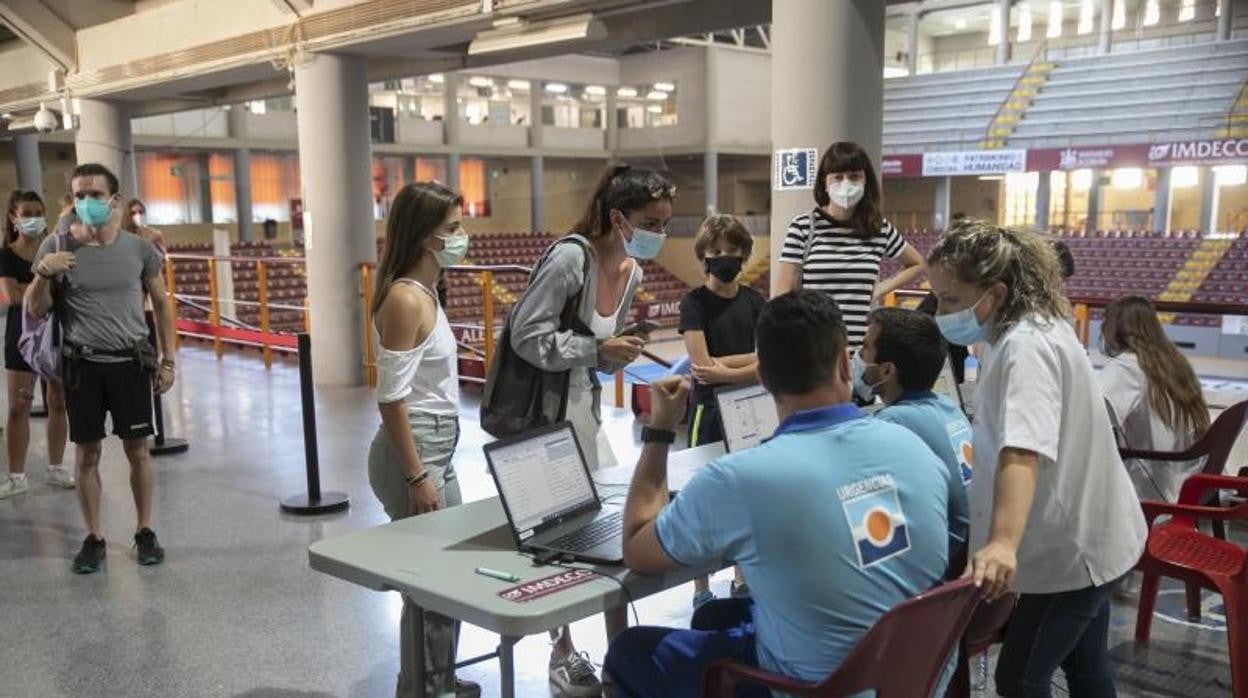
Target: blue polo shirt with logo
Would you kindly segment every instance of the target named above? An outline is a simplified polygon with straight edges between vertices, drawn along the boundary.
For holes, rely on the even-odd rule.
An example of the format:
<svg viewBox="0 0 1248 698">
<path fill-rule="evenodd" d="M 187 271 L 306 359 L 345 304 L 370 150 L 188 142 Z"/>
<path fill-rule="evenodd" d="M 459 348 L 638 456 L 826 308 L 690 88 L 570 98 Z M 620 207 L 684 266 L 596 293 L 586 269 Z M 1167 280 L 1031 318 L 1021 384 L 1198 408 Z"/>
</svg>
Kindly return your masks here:
<svg viewBox="0 0 1248 698">
<path fill-rule="evenodd" d="M 757 654 L 760 667 L 802 680 L 817 681 L 831 673 L 878 617 L 899 603 L 939 584 L 947 564 L 948 471 L 930 449 L 908 429 L 870 418 L 850 403 L 796 413 L 781 423 L 774 437 L 757 447 L 722 457 L 704 467 L 659 515 L 655 531 L 668 556 L 687 566 L 724 558 L 740 565 L 752 592 Z"/>
<path fill-rule="evenodd" d="M 972 427 L 962 411 L 948 398 L 930 391 L 905 392 L 897 402 L 876 412 L 877 418 L 902 426 L 915 433 L 943 462 L 949 473 L 949 543 L 951 551 L 966 546 L 969 526 L 969 490 L 972 474 Z"/>
</svg>

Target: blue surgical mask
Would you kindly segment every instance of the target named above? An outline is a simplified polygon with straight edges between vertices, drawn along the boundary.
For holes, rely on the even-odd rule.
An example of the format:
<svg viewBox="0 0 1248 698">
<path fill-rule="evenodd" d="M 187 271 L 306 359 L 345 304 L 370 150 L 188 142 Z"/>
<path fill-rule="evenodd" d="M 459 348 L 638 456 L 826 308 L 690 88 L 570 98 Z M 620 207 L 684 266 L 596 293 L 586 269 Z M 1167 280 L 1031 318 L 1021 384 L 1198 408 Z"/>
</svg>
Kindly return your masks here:
<svg viewBox="0 0 1248 698">
<path fill-rule="evenodd" d="M 627 255 L 635 259 L 646 260 L 651 260 L 657 257 L 666 239 L 666 234 L 653 232 L 637 227 L 633 227 L 631 239 L 625 240 L 625 250 Z"/>
<path fill-rule="evenodd" d="M 865 376 L 865 372 L 868 367 L 878 365 L 876 364 L 867 364 L 861 357 L 861 349 L 854 353 L 851 362 L 851 373 L 854 393 L 864 401 L 873 402 L 876 396 L 876 389 L 879 384 L 872 384 L 867 381 Z"/>
<path fill-rule="evenodd" d="M 435 251 L 435 257 L 439 266 L 444 268 L 457 265 L 465 258 L 469 245 L 469 235 L 461 234 L 449 236 L 438 236 L 444 245 L 442 250 Z"/>
<path fill-rule="evenodd" d="M 89 227 L 98 228 L 104 225 L 108 220 L 111 214 L 111 207 L 108 200 L 91 197 L 85 197 L 75 200 L 74 208 L 79 219 Z"/>
<path fill-rule="evenodd" d="M 40 216 L 35 217 L 22 217 L 17 220 L 16 228 L 25 236 L 30 237 L 38 237 L 45 231 L 47 226 L 45 217 Z"/>
<path fill-rule="evenodd" d="M 985 324 L 981 325 L 975 314 L 975 308 L 989 295 L 985 293 L 971 306 L 958 312 L 934 316 L 942 334 L 949 343 L 962 346 L 968 346 L 987 340 L 989 336 L 989 326 Z"/>
</svg>

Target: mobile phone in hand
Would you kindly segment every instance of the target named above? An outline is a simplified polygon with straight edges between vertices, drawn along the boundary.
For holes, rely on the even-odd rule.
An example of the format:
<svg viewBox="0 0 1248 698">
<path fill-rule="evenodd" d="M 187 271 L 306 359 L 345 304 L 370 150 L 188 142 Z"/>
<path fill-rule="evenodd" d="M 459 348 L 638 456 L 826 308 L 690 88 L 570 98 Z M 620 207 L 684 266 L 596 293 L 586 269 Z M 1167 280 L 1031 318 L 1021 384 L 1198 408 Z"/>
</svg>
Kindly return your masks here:
<svg viewBox="0 0 1248 698">
<path fill-rule="evenodd" d="M 659 328 L 657 324 L 647 320 L 642 320 L 635 323 L 628 325 L 619 332 L 619 336 L 626 336 L 643 337 L 649 335 Z"/>
</svg>

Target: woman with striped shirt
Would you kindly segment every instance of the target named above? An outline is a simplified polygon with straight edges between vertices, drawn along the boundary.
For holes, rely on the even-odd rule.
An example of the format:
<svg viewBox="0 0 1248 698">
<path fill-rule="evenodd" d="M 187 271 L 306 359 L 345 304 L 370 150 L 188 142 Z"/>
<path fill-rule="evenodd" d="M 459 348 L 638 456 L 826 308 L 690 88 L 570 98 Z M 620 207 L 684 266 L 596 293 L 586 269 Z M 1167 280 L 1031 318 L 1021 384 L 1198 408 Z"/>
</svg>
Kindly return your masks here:
<svg viewBox="0 0 1248 698">
<path fill-rule="evenodd" d="M 882 217 L 880 184 L 868 155 L 857 143 L 836 141 L 824 152 L 819 167 L 813 194 L 818 207 L 810 212 L 798 216 L 790 222 L 778 266 L 778 286 L 780 294 L 800 288 L 828 292 L 837 302 L 846 322 L 850 351 L 856 352 L 864 339 L 872 303 L 895 289 L 903 287 L 923 273 L 923 256 L 906 242 L 892 225 Z M 900 259 L 903 269 L 878 285 L 881 259 L 887 257 Z"/>
</svg>

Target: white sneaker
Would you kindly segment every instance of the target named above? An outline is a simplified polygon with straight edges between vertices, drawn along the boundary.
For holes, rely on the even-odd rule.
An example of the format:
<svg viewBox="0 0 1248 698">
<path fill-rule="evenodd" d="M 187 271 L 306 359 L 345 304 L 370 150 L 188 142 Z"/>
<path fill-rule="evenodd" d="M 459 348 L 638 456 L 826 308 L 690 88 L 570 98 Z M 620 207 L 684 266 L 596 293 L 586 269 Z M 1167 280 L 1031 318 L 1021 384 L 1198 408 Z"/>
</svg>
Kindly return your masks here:
<svg viewBox="0 0 1248 698">
<path fill-rule="evenodd" d="M 5 475 L 0 481 L 0 500 L 26 493 L 29 488 L 26 477 L 19 478 L 9 475 Z"/>
<path fill-rule="evenodd" d="M 556 686 L 560 694 L 566 696 L 587 697 L 600 696 L 602 692 L 602 685 L 596 675 L 596 671 L 588 656 L 585 652 L 568 654 L 560 659 L 552 655 L 549 670 L 550 682 Z"/>
<path fill-rule="evenodd" d="M 76 485 L 76 481 L 73 473 L 63 466 L 49 465 L 47 469 L 48 473 L 48 484 L 51 485 L 68 489 L 73 489 Z"/>
</svg>

